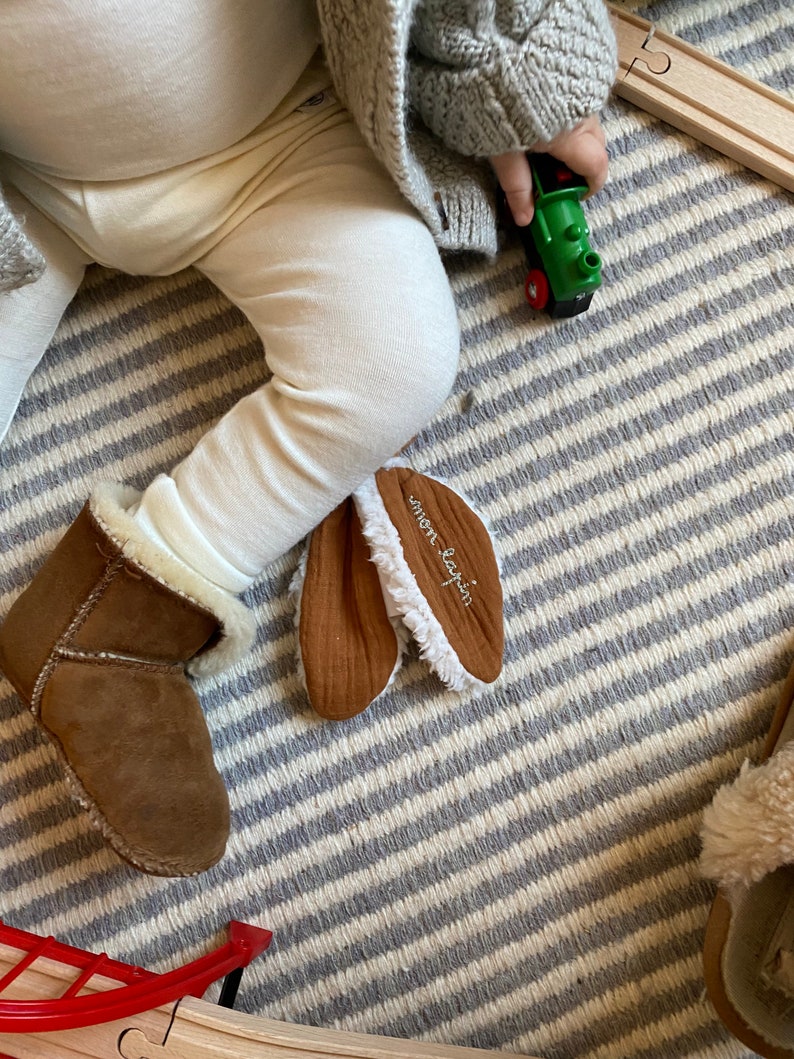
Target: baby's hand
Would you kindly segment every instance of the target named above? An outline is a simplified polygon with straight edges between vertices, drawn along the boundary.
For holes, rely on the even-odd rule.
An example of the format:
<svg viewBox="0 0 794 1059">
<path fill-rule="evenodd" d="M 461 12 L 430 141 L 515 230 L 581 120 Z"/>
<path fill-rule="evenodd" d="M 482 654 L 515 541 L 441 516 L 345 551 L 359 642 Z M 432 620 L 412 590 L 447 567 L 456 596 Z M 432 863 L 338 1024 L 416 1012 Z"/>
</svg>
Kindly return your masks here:
<svg viewBox="0 0 794 1059">
<path fill-rule="evenodd" d="M 585 179 L 589 187 L 588 195 L 592 195 L 603 187 L 607 177 L 608 163 L 604 133 L 597 115 L 592 115 L 571 130 L 561 133 L 551 141 L 534 144 L 531 151 L 551 154 Z M 506 197 L 516 224 L 525 225 L 531 221 L 534 211 L 530 168 L 524 152 L 510 152 L 491 157 L 490 161 Z"/>
</svg>

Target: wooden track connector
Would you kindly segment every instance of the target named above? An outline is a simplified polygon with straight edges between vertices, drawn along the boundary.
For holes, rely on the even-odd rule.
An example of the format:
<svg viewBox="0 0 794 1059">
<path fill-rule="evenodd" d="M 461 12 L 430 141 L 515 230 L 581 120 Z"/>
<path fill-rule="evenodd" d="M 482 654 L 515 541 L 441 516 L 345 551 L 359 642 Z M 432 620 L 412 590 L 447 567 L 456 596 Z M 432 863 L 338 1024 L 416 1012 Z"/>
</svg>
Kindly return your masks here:
<svg viewBox="0 0 794 1059">
<path fill-rule="evenodd" d="M 209 1002 L 191 993 L 150 1008 L 129 1011 L 126 999 L 141 992 L 139 980 L 161 993 L 174 974 L 160 975 L 77 950 L 44 937 L 31 949 L 32 935 L 6 927 L 0 931 L 0 1000 L 6 1009 L 5 1023 L 0 1019 L 0 1059 L 532 1059 L 499 1052 L 302 1026 L 239 1012 Z M 205 965 L 234 960 L 241 966 L 266 942 L 269 932 L 242 924 L 232 924 L 230 943 L 174 972 L 187 982 L 187 988 L 201 987 L 193 972 L 213 974 Z M 96 1022 L 78 1018 L 74 1028 L 46 1028 L 76 1021 L 64 1015 L 79 1001 L 82 1008 L 89 1008 Z M 240 960 L 228 948 L 250 940 L 251 944 Z M 94 971 L 95 966 L 110 972 L 113 977 Z M 102 1021 L 109 1014 L 121 1016 Z"/>
<path fill-rule="evenodd" d="M 163 1042 L 159 1043 L 136 1027 L 121 1033 L 118 1043 L 118 1056 L 124 1059 L 532 1059 L 503 1052 L 489 1052 L 471 1048 L 300 1026 L 218 1008 L 189 996 L 178 1004 L 173 1021 Z"/>
<path fill-rule="evenodd" d="M 616 94 L 790 191 L 794 191 L 794 101 L 780 94 L 672 35 L 656 29 L 653 24 L 614 4 L 608 4 L 618 42 L 619 68 L 614 90 Z"/>
</svg>

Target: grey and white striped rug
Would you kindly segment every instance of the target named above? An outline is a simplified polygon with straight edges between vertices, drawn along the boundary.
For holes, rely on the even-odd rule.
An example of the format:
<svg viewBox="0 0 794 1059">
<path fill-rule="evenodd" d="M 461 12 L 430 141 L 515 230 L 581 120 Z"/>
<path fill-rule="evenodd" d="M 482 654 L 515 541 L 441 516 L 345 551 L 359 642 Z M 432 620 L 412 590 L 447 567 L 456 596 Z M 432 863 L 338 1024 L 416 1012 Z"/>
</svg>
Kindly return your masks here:
<svg viewBox="0 0 794 1059">
<path fill-rule="evenodd" d="M 715 789 L 759 749 L 780 683 L 794 656 L 794 540 L 794 199 L 762 179 L 618 100 L 604 115 L 612 154 L 612 183 L 587 207 L 595 242 L 606 262 L 605 287 L 584 317 L 552 325 L 524 305 L 521 252 L 511 247 L 493 264 L 468 259 L 449 262 L 465 337 L 457 390 L 410 453 L 414 467 L 452 479 L 492 519 L 505 560 L 507 662 L 501 683 L 481 697 L 448 695 L 414 657 L 384 701 L 354 721 L 334 726 L 311 715 L 296 678 L 291 610 L 286 591 L 298 554 L 287 554 L 247 596 L 260 627 L 253 657 L 200 690 L 233 803 L 233 839 L 224 862 L 203 877 L 181 881 L 148 879 L 117 861 L 70 800 L 55 759 L 5 682 L 0 682 L 0 915 L 19 926 L 163 971 L 217 944 L 230 917 L 273 929 L 275 944 L 248 972 L 240 1006 L 278 1019 L 572 1059 L 733 1058 L 747 1053 L 725 1033 L 703 996 L 699 953 L 711 891 L 697 872 L 699 814 Z M 30 388 L 0 455 L 0 615 L 5 611 L 101 478 L 142 485 L 186 453 L 209 424 L 261 378 L 261 353 L 247 324 L 194 272 L 152 281 L 92 270 Z M 794 6 L 787 0 L 665 0 L 641 12 L 783 92 L 794 95 Z"/>
</svg>

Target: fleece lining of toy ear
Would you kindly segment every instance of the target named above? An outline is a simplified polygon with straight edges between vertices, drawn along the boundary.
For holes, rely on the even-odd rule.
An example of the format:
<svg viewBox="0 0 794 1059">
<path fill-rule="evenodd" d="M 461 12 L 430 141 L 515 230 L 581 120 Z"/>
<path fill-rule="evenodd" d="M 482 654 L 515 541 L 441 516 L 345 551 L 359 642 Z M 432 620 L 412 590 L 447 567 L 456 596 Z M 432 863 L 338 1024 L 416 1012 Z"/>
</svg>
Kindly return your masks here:
<svg viewBox="0 0 794 1059">
<path fill-rule="evenodd" d="M 421 655 L 447 686 L 456 691 L 484 687 L 495 679 L 500 669 L 502 648 L 501 589 L 496 553 L 486 526 L 461 494 L 435 479 L 412 472 L 405 462 L 398 459 L 392 461 L 360 487 L 353 496 L 361 520 L 363 532 L 370 546 L 372 560 L 378 566 L 383 587 L 419 645 Z M 451 639 L 461 642 L 456 629 L 453 635 L 434 611 L 427 592 L 423 591 L 406 556 L 404 543 L 395 524 L 395 512 L 388 512 L 378 481 L 392 472 L 406 476 L 437 492 L 443 489 L 447 499 L 454 495 L 458 514 L 476 541 L 479 571 L 491 597 L 486 623 L 494 628 L 493 643 L 486 643 L 485 638 L 475 629 L 473 643 L 478 650 L 460 652 Z M 479 654 L 490 658 L 484 667 L 486 680 L 471 671 L 484 668 Z M 459 609 L 458 620 L 464 621 L 465 610 Z"/>
</svg>

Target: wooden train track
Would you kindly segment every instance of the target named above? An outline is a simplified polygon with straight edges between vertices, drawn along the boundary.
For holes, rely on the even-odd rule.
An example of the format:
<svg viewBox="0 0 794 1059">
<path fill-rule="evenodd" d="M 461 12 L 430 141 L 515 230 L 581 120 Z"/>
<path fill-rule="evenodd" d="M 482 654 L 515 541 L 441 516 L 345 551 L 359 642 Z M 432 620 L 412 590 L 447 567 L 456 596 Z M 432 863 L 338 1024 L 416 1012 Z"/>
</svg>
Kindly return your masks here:
<svg viewBox="0 0 794 1059">
<path fill-rule="evenodd" d="M 619 69 L 614 91 L 621 97 L 789 190 L 794 192 L 794 102 L 671 34 L 656 30 L 653 24 L 612 3 L 609 7 L 618 43 Z"/>
<path fill-rule="evenodd" d="M 161 975 L 19 931 L 0 923 L 0 1059 L 497 1059 L 496 1055 L 482 1050 L 307 1027 L 240 1013 L 180 991 L 197 992 L 231 968 L 233 976 L 267 947 L 269 932 L 243 924 L 231 923 L 229 943 L 184 967 Z M 499 1052 L 498 1059 L 530 1059 Z M 172 998 L 158 1006 L 157 998 Z M 124 1017 L 108 1017 L 126 1010 Z"/>
</svg>

